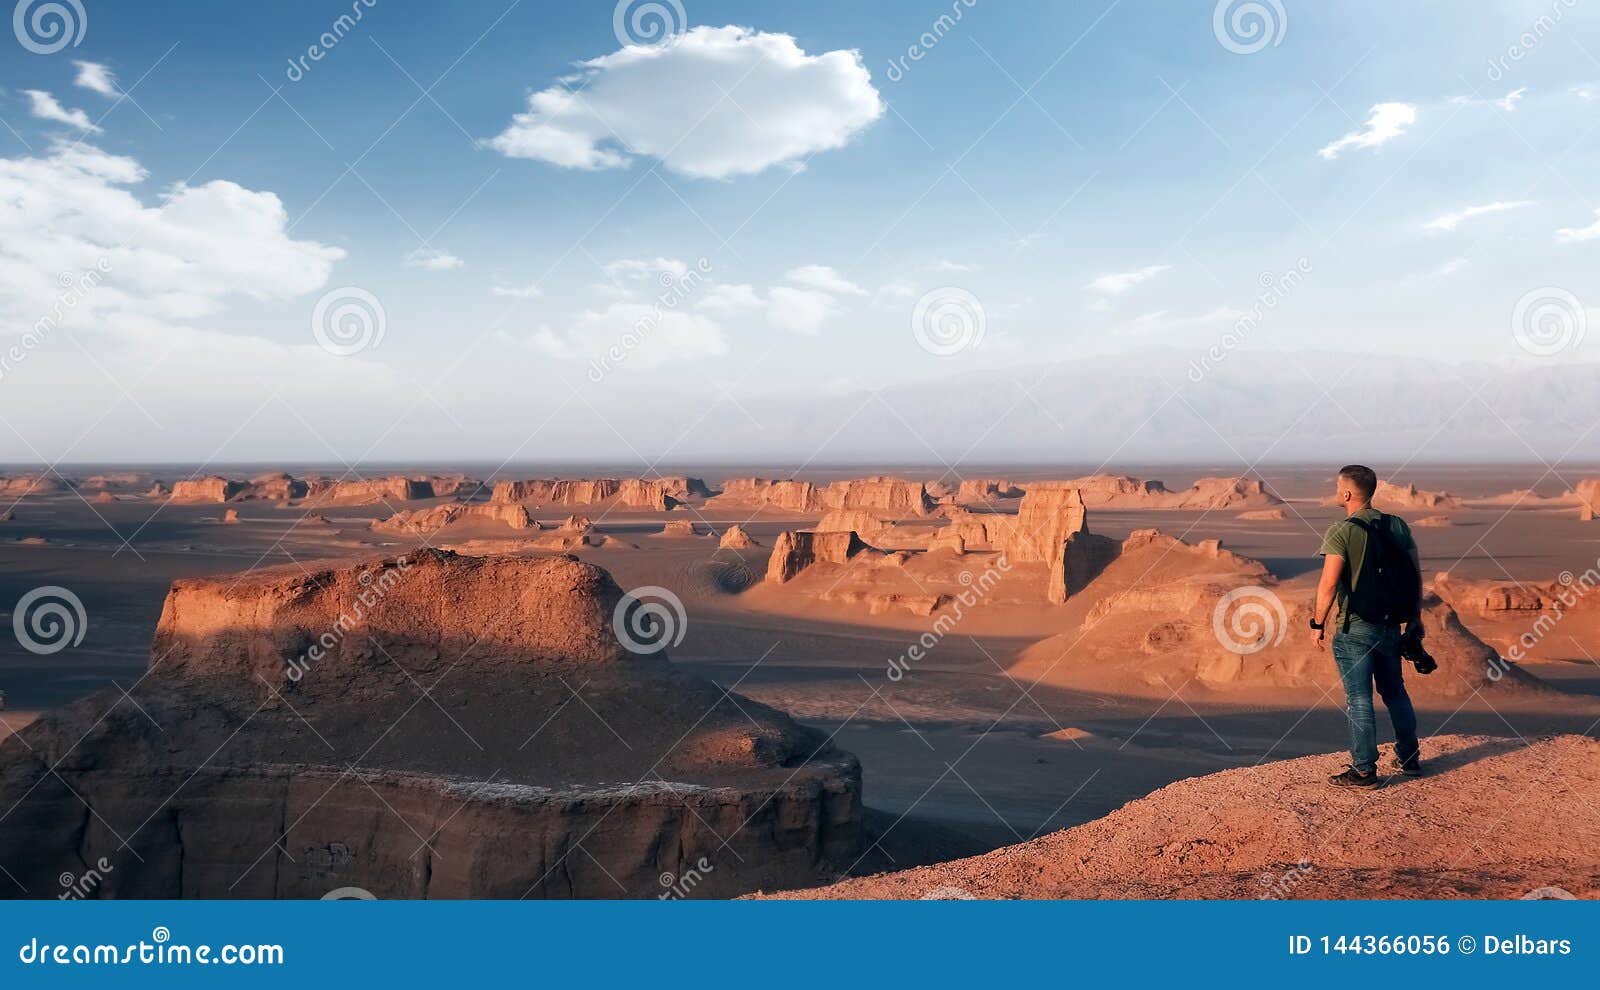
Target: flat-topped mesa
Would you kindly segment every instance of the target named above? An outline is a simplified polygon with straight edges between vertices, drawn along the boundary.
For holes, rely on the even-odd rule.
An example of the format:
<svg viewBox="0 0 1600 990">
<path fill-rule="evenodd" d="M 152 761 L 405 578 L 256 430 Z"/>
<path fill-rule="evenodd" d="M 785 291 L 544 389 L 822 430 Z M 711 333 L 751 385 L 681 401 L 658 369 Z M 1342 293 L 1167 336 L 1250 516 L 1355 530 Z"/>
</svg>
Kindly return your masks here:
<svg viewBox="0 0 1600 990">
<path fill-rule="evenodd" d="M 1085 505 L 1095 507 L 1146 507 L 1172 498 L 1175 493 L 1169 492 L 1161 481 L 1144 479 L 1122 475 L 1098 474 L 1059 482 L 1035 482 L 1024 487 L 1031 491 L 1035 486 L 1068 487 L 1080 489 Z"/>
<path fill-rule="evenodd" d="M 253 477 L 238 497 L 276 501 L 286 501 L 305 497 L 309 489 L 308 483 L 283 472 L 273 472 Z"/>
<path fill-rule="evenodd" d="M 729 897 L 763 886 L 802 887 L 839 874 L 860 857 L 862 826 L 860 766 L 821 732 L 679 669 L 649 647 L 661 637 L 605 571 L 571 558 L 471 557 L 426 549 L 404 557 L 177 581 L 169 594 L 152 647 L 151 671 L 122 698 L 102 692 L 42 715 L 0 746 L 0 849 L 27 849 L 27 857 L 8 856 L 18 887 L 48 897 L 58 876 L 87 862 L 108 862 L 99 898 L 316 898 L 342 887 L 360 887 L 382 898 L 658 898 L 663 873 L 683 877 L 699 863 L 714 862 L 688 896 Z M 87 804 L 98 824 L 84 827 Z"/>
<path fill-rule="evenodd" d="M 298 566 L 272 568 L 233 577 L 182 579 L 172 584 L 152 644 L 151 673 L 230 678 L 240 685 L 301 683 L 345 691 L 361 681 L 388 682 L 386 667 L 396 662 L 413 671 L 461 656 L 461 667 L 478 670 L 513 664 L 584 665 L 619 661 L 626 655 L 609 624 L 622 592 L 606 572 L 572 558 L 470 557 L 424 548 L 406 556 L 326 568 L 307 574 Z M 307 667 L 316 667 L 317 677 L 303 676 Z"/>
<path fill-rule="evenodd" d="M 960 483 L 954 498 L 957 503 L 968 503 L 985 502 L 998 499 L 1018 498 L 1023 494 L 1023 490 L 1008 480 L 1000 479 L 964 479 Z"/>
<path fill-rule="evenodd" d="M 204 478 L 175 481 L 172 487 L 171 501 L 183 503 L 219 503 L 232 500 L 244 491 L 247 486 L 245 482 L 232 480 L 219 476 L 212 476 Z"/>
<path fill-rule="evenodd" d="M 707 503 L 713 507 L 724 505 L 745 506 L 758 506 L 763 505 L 790 512 L 803 513 L 822 511 L 824 507 L 819 490 L 809 482 L 794 480 L 775 480 L 764 478 L 736 478 L 724 480 L 720 493 Z"/>
<path fill-rule="evenodd" d="M 470 503 L 452 503 L 424 509 L 401 510 L 383 520 L 374 520 L 370 527 L 375 532 L 431 538 L 435 535 L 480 524 L 495 527 L 503 526 L 515 531 L 537 530 L 541 527 L 521 504 Z"/>
<path fill-rule="evenodd" d="M 787 582 L 812 565 L 818 563 L 846 563 L 861 552 L 872 548 L 853 532 L 786 531 L 780 534 L 774 543 L 768 566 L 767 579 L 776 584 Z"/>
<path fill-rule="evenodd" d="M 1170 490 L 1160 481 L 1121 475 L 1098 474 L 1064 481 L 1041 481 L 1024 483 L 1023 490 L 1074 488 L 1080 490 L 1087 507 L 1103 508 L 1197 510 L 1231 510 L 1266 509 L 1283 504 L 1281 499 L 1269 492 L 1260 480 L 1240 477 L 1210 477 L 1198 479 L 1190 488 L 1179 491 Z"/>
<path fill-rule="evenodd" d="M 1403 486 L 1380 480 L 1373 502 L 1375 507 L 1385 511 L 1401 511 L 1409 509 L 1443 510 L 1464 508 L 1464 499 L 1450 493 L 1420 489 L 1413 485 Z"/>
<path fill-rule="evenodd" d="M 1236 477 L 1209 477 L 1199 479 L 1187 490 L 1173 493 L 1174 502 L 1171 508 L 1208 510 L 1219 509 L 1244 509 L 1265 508 L 1283 504 L 1283 500 L 1271 493 L 1259 479 Z"/>
<path fill-rule="evenodd" d="M 16 498 L 25 496 L 57 494 L 68 490 L 68 485 L 55 477 L 38 474 L 0 477 L 0 497 Z"/>
<path fill-rule="evenodd" d="M 1437 596 L 1458 611 L 1487 616 L 1507 612 L 1552 612 L 1558 616 L 1571 611 L 1600 609 L 1600 594 L 1594 594 L 1600 587 L 1600 569 L 1593 568 L 1580 574 L 1565 572 L 1555 581 L 1542 582 L 1524 581 L 1479 581 L 1454 577 L 1447 572 L 1439 572 L 1431 584 Z"/>
<path fill-rule="evenodd" d="M 381 478 L 340 480 L 324 478 L 308 479 L 308 498 L 319 503 L 338 503 L 350 505 L 401 502 L 434 498 L 435 494 L 431 480 L 424 478 L 410 478 L 399 474 Z"/>
<path fill-rule="evenodd" d="M 794 513 L 826 512 L 836 510 L 861 510 L 892 518 L 927 516 L 935 504 L 922 482 L 883 476 L 833 482 L 822 488 L 805 481 L 756 478 L 729 479 L 724 482 L 722 493 L 712 500 L 712 505 L 763 505 Z"/>
<path fill-rule="evenodd" d="M 873 510 L 891 517 L 912 516 L 920 517 L 928 514 L 933 504 L 922 482 L 883 476 L 875 476 L 865 478 L 834 482 L 822 490 L 821 497 L 826 508 L 838 510 Z"/>
</svg>

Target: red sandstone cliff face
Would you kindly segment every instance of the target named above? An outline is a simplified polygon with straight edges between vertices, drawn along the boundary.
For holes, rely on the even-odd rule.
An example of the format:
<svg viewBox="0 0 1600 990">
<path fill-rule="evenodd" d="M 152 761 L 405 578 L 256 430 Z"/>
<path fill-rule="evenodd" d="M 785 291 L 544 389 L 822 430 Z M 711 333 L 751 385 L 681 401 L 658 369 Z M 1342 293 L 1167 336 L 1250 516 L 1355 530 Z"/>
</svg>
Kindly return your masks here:
<svg viewBox="0 0 1600 990">
<path fill-rule="evenodd" d="M 1575 494 L 1580 504 L 1580 518 L 1586 521 L 1592 521 L 1600 516 L 1600 479 L 1586 479 L 1579 482 L 1575 490 Z"/>
<path fill-rule="evenodd" d="M 1000 479 L 966 479 L 961 481 L 955 496 L 956 502 L 964 504 L 1019 497 L 1023 494 L 1023 490 L 1008 480 Z"/>
<path fill-rule="evenodd" d="M 829 532 L 795 531 L 781 533 L 774 543 L 768 566 L 767 580 L 780 584 L 789 581 L 808 567 L 820 562 L 843 564 L 862 551 L 872 549 L 853 532 Z"/>
<path fill-rule="evenodd" d="M 230 501 L 246 489 L 245 482 L 235 481 L 217 476 L 207 478 L 177 481 L 173 484 L 171 500 L 175 502 L 217 503 Z"/>
<path fill-rule="evenodd" d="M 930 514 L 933 504 L 923 483 L 888 477 L 869 477 L 836 482 L 820 488 L 808 482 L 791 480 L 777 481 L 759 478 L 731 479 L 724 482 L 722 493 L 712 500 L 713 506 L 767 506 L 794 513 L 828 512 L 834 510 L 861 510 L 889 518 L 920 517 Z"/>
<path fill-rule="evenodd" d="M 762 886 L 805 885 L 854 861 L 861 838 L 860 777 L 857 762 L 787 716 L 677 671 L 660 652 L 633 653 L 616 631 L 644 632 L 606 572 L 570 558 L 475 558 L 425 550 L 402 558 L 175 582 L 157 628 L 150 673 L 133 688 L 136 707 L 102 693 L 46 715 L 0 745 L 0 801 L 14 812 L 0 821 L 0 850 L 29 849 L 16 880 L 33 896 L 55 896 L 58 876 L 106 856 L 114 865 L 97 894 L 106 897 L 318 897 L 338 887 L 359 886 L 380 897 L 655 897 L 664 891 L 661 875 L 703 871 L 690 896 L 720 898 Z"/>
<path fill-rule="evenodd" d="M 402 510 L 383 520 L 375 520 L 370 527 L 375 532 L 421 537 L 430 540 L 436 535 L 451 536 L 461 529 L 470 528 L 477 524 L 496 529 L 503 527 L 516 531 L 536 530 L 541 527 L 521 504 L 487 504 L 453 503 L 419 510 Z"/>
<path fill-rule="evenodd" d="M 310 479 L 308 497 L 320 503 L 363 504 L 390 503 L 426 499 L 436 497 L 430 480 L 395 476 L 367 479 Z"/>
<path fill-rule="evenodd" d="M 1477 581 L 1453 577 L 1447 573 L 1440 573 L 1433 579 L 1433 591 L 1458 611 L 1485 616 L 1515 612 L 1539 613 L 1548 611 L 1556 613 L 1600 609 L 1600 573 L 1592 569 L 1583 573 L 1565 572 L 1558 580 L 1547 582 Z"/>
<path fill-rule="evenodd" d="M 1450 493 L 1420 489 L 1413 485 L 1400 485 L 1380 480 L 1373 501 L 1374 506 L 1386 512 L 1401 512 L 1409 510 L 1452 510 L 1464 508 L 1466 504 L 1465 500 Z M 1335 505 L 1337 500 L 1331 496 L 1322 499 L 1321 505 Z"/>
<path fill-rule="evenodd" d="M 491 496 L 491 502 L 520 502 L 538 505 L 574 506 L 599 504 L 614 498 L 620 505 L 653 511 L 667 511 L 694 498 L 706 497 L 710 493 L 701 479 L 683 476 L 668 476 L 659 478 L 597 479 L 569 480 L 547 479 L 508 480 L 495 483 Z"/>
</svg>

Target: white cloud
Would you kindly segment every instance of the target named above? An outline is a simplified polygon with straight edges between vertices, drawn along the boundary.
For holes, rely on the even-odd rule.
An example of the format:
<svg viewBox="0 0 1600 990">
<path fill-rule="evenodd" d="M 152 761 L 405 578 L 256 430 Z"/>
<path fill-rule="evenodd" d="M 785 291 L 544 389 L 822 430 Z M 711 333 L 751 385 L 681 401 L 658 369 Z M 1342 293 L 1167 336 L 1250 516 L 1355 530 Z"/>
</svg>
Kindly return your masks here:
<svg viewBox="0 0 1600 990">
<path fill-rule="evenodd" d="M 1132 336 L 1146 336 L 1178 333 L 1183 331 L 1234 323 L 1247 315 L 1244 311 L 1225 306 L 1221 306 L 1207 312 L 1186 316 L 1174 315 L 1164 309 L 1136 317 L 1127 324 L 1123 331 Z"/>
<path fill-rule="evenodd" d="M 110 98 L 115 98 L 122 95 L 111 70 L 103 64 L 94 62 L 77 60 L 73 64 L 79 69 L 73 84 Z"/>
<path fill-rule="evenodd" d="M 717 357 L 728 353 L 727 340 L 720 325 L 712 319 L 696 313 L 643 302 L 614 302 L 604 309 L 585 311 L 560 334 L 543 327 L 527 339 L 530 346 L 557 360 L 595 362 L 605 367 L 655 368 L 671 363 Z"/>
<path fill-rule="evenodd" d="M 278 300 L 304 296 L 325 286 L 343 250 L 289 235 L 287 212 L 277 195 L 218 178 L 199 185 L 175 184 L 149 207 L 131 190 L 149 178 L 138 161 L 87 145 L 58 141 L 46 152 L 0 159 L 0 339 L 43 338 L 26 362 L 6 369 L 4 398 L 33 414 L 42 432 L 47 424 L 74 423 L 86 431 L 104 408 L 97 393 L 103 374 L 63 337 L 69 336 L 126 385 L 173 431 L 197 431 L 195 409 L 205 409 L 204 421 L 239 425 L 266 398 L 260 381 L 283 382 L 282 397 L 314 397 L 331 389 L 393 384 L 389 370 L 373 360 L 342 360 L 315 346 L 311 323 L 313 300 L 305 300 L 302 322 L 289 328 L 290 344 L 204 324 L 238 300 Z"/>
<path fill-rule="evenodd" d="M 66 124 L 88 133 L 99 133 L 102 129 L 93 123 L 82 109 L 67 109 L 49 92 L 38 90 L 23 90 L 24 94 L 29 97 L 31 113 L 34 117 L 55 122 Z"/>
<path fill-rule="evenodd" d="M 404 262 L 407 267 L 418 268 L 431 271 L 446 271 L 464 268 L 464 260 L 448 252 L 430 247 L 420 247 L 406 254 Z"/>
<path fill-rule="evenodd" d="M 1102 275 L 1093 280 L 1084 287 L 1089 290 L 1106 295 L 1120 295 L 1137 285 L 1171 269 L 1170 265 L 1160 264 L 1145 267 L 1134 271 Z"/>
<path fill-rule="evenodd" d="M 806 265 L 791 270 L 785 275 L 785 279 L 793 284 L 841 295 L 868 295 L 865 290 L 841 276 L 834 268 L 821 265 Z"/>
<path fill-rule="evenodd" d="M 1556 231 L 1555 238 L 1559 243 L 1574 243 L 1591 241 L 1600 238 L 1600 210 L 1595 210 L 1596 221 L 1588 226 L 1580 228 L 1561 228 Z"/>
<path fill-rule="evenodd" d="M 1520 87 L 1508 93 L 1502 98 L 1492 101 L 1498 107 L 1507 112 L 1514 112 L 1517 104 L 1527 93 L 1527 87 Z"/>
<path fill-rule="evenodd" d="M 1416 105 L 1400 102 L 1387 102 L 1374 105 L 1363 128 L 1349 133 L 1319 150 L 1319 156 L 1330 160 L 1336 158 L 1340 152 L 1348 148 L 1376 148 L 1400 135 L 1407 126 L 1415 123 L 1417 116 Z"/>
<path fill-rule="evenodd" d="M 932 266 L 933 270 L 941 272 L 963 273 L 972 272 L 977 270 L 977 266 L 960 263 L 946 259 L 937 259 Z"/>
<path fill-rule="evenodd" d="M 1600 84 L 1594 83 L 1578 84 L 1572 88 L 1571 92 L 1586 102 L 1592 102 L 1596 100 L 1600 100 Z"/>
<path fill-rule="evenodd" d="M 509 286 L 496 284 L 491 287 L 492 295 L 524 299 L 539 298 L 544 294 L 537 284 L 531 284 L 524 286 Z"/>
<path fill-rule="evenodd" d="M 680 281 L 688 275 L 689 265 L 681 260 L 658 257 L 653 259 L 620 259 L 603 266 L 607 276 L 616 281 L 648 281 L 664 286 Z"/>
<path fill-rule="evenodd" d="M 746 314 L 760 309 L 764 304 L 753 286 L 741 283 L 734 284 L 720 284 L 710 287 L 704 296 L 696 305 L 696 309 L 714 316 L 726 318 Z"/>
<path fill-rule="evenodd" d="M 768 320 L 774 327 L 788 332 L 806 336 L 813 336 L 819 333 L 824 325 L 839 316 L 841 311 L 837 297 L 827 292 L 817 290 L 779 286 L 768 292 Z"/>
<path fill-rule="evenodd" d="M 748 28 L 698 26 L 660 47 L 631 46 L 580 64 L 580 73 L 530 95 L 526 112 L 515 115 L 506 130 L 484 143 L 510 157 L 537 159 L 568 168 L 593 169 L 624 167 L 635 155 L 660 159 L 669 170 L 688 176 L 717 179 L 757 173 L 776 164 L 796 165 L 816 152 L 839 148 L 883 114 L 883 104 L 857 51 L 840 49 L 814 56 L 804 53 L 790 35 L 758 32 Z"/>
<path fill-rule="evenodd" d="M 915 299 L 919 294 L 917 286 L 905 280 L 897 279 L 880 286 L 874 297 L 873 305 L 877 307 L 895 306 Z"/>
<path fill-rule="evenodd" d="M 1424 224 L 1422 229 L 1430 231 L 1454 231 L 1463 222 L 1477 217 L 1535 205 L 1534 201 L 1497 201 L 1482 205 L 1466 207 L 1460 210 L 1443 214 Z"/>
</svg>

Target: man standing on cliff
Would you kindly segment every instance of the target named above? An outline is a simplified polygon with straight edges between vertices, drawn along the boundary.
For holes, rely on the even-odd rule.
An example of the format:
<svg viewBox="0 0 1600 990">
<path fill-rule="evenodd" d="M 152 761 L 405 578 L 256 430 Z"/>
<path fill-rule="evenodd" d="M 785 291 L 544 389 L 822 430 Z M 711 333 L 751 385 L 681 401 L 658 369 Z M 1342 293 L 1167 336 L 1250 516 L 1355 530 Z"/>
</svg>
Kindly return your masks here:
<svg viewBox="0 0 1600 990">
<path fill-rule="evenodd" d="M 1332 650 L 1346 693 L 1352 765 L 1329 780 L 1335 786 L 1370 787 L 1380 785 L 1373 693 L 1374 685 L 1387 708 L 1395 733 L 1396 770 L 1411 777 L 1421 774 L 1416 716 L 1402 677 L 1402 624 L 1409 626 L 1404 635 L 1420 634 L 1421 569 L 1417 548 L 1407 523 L 1398 517 L 1381 513 L 1371 505 L 1378 484 L 1375 472 L 1368 467 L 1352 464 L 1339 470 L 1335 499 L 1347 516 L 1327 529 L 1320 550 L 1324 563 L 1311 618 L 1312 640 L 1318 649 L 1324 648 L 1327 626 L 1334 624 Z"/>
</svg>

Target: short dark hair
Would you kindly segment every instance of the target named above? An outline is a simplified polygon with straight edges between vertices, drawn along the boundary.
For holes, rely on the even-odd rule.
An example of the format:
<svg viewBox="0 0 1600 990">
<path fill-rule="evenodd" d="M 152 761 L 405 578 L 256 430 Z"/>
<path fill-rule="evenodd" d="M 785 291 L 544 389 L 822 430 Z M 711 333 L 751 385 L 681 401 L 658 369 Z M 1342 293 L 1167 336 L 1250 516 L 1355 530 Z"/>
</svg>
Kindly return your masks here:
<svg viewBox="0 0 1600 990">
<path fill-rule="evenodd" d="M 1349 482 L 1351 486 L 1366 500 L 1371 500 L 1374 496 L 1377 489 L 1378 481 L 1376 473 L 1371 468 L 1361 465 L 1353 464 L 1342 467 L 1339 472 L 1339 477 Z"/>
</svg>

